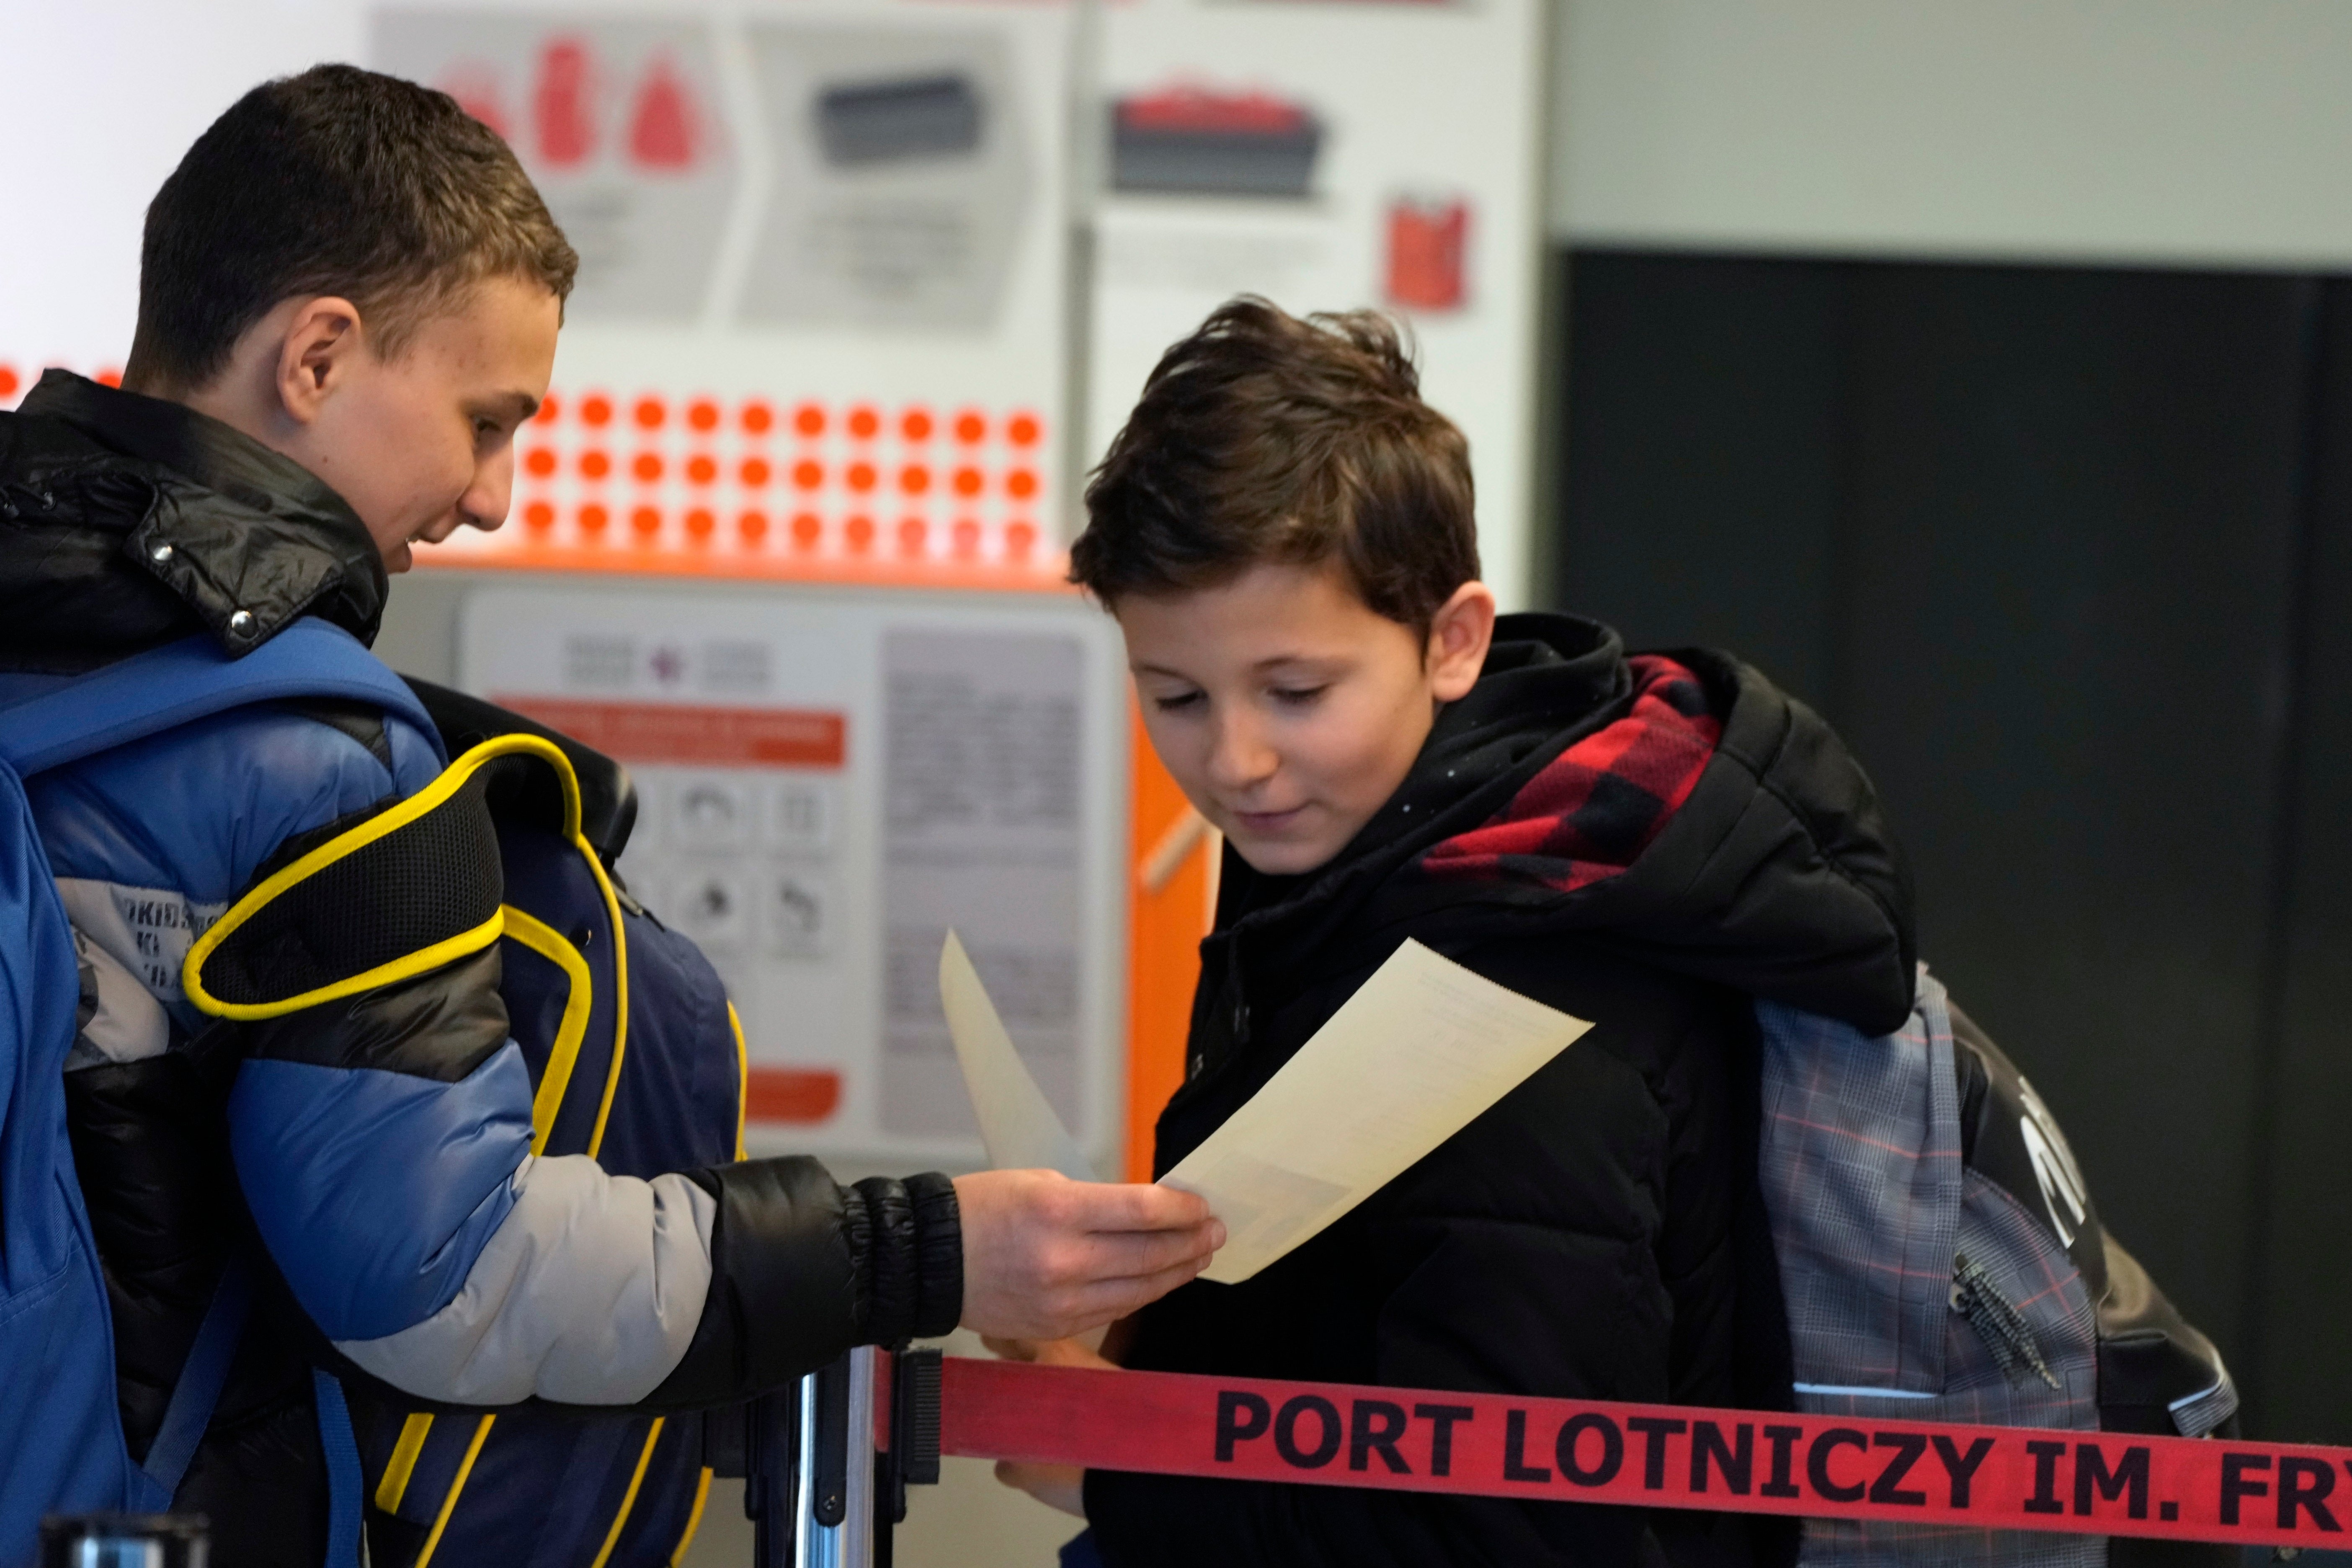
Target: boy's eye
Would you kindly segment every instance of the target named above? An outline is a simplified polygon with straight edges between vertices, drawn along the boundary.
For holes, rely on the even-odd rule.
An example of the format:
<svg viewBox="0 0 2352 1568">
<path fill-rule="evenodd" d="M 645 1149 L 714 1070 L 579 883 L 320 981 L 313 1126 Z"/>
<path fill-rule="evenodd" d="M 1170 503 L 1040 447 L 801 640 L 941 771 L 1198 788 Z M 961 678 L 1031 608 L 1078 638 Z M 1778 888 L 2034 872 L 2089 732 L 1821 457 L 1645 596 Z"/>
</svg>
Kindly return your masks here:
<svg viewBox="0 0 2352 1568">
<path fill-rule="evenodd" d="M 1318 686 L 1307 688 L 1276 688 L 1272 689 L 1272 695 L 1277 702 L 1290 706 L 1306 706 L 1319 699 L 1328 689 L 1328 686 Z"/>
<path fill-rule="evenodd" d="M 1160 696 L 1152 699 L 1155 707 L 1160 711 L 1171 713 L 1185 710 L 1196 706 L 1204 700 L 1204 694 L 1196 690 L 1175 695 Z"/>
</svg>

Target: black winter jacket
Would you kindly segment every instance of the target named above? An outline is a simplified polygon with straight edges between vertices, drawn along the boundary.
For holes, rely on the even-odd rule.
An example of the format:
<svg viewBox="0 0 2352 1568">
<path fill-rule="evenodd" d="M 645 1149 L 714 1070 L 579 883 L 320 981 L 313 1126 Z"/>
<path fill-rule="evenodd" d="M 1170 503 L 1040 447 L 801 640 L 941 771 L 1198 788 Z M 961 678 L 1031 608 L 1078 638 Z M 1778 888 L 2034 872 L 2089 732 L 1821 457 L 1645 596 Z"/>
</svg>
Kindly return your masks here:
<svg viewBox="0 0 2352 1568">
<path fill-rule="evenodd" d="M 331 703 L 243 709 L 37 778 L 29 797 L 83 952 L 84 1028 L 68 1068 L 69 1132 L 110 1295 L 124 1433 L 135 1459 L 152 1441 L 205 1305 L 233 1248 L 253 1258 L 267 1288 L 177 1501 L 214 1519 L 215 1558 L 238 1564 L 315 1563 L 323 1537 L 324 1474 L 309 1365 L 368 1370 L 413 1403 L 709 1406 L 778 1386 L 853 1344 L 948 1331 L 961 1313 L 961 1242 L 953 1190 L 942 1175 L 839 1186 L 812 1160 L 760 1160 L 625 1182 L 582 1156 L 530 1158 L 531 1083 L 509 1029 L 497 947 L 380 989 L 252 1025 L 213 1024 L 181 994 L 176 954 L 167 952 L 294 852 L 413 795 L 438 768 L 428 742 L 404 721 Z M 387 582 L 365 528 L 337 495 L 290 461 L 194 411 L 52 372 L 0 426 L 0 703 L 190 633 L 246 653 L 306 614 L 372 638 Z"/>
<path fill-rule="evenodd" d="M 1630 662 L 1606 627 L 1562 616 L 1505 616 L 1481 680 L 1441 716 L 1405 784 L 1331 865 L 1304 878 L 1261 877 L 1228 852 L 1215 931 L 1203 943 L 1186 1081 L 1159 1120 L 1156 1166 L 1164 1173 L 1245 1102 L 1407 937 L 1595 1027 L 1476 1121 L 1324 1233 L 1243 1285 L 1189 1284 L 1139 1314 L 1127 1364 L 1158 1370 L 1625 1400 L 1790 1407 L 1789 1343 L 1754 1163 L 1758 1068 L 1748 994 L 1772 996 L 1885 1030 L 1907 1015 L 1913 974 L 1908 889 L 1865 777 L 1820 720 L 1733 659 L 1701 652 Z M 1092 1472 L 1087 1513 L 1111 1568 L 1569 1563 L 1787 1561 L 1796 1539 L 1790 1526 L 1590 1507 Z"/>
</svg>

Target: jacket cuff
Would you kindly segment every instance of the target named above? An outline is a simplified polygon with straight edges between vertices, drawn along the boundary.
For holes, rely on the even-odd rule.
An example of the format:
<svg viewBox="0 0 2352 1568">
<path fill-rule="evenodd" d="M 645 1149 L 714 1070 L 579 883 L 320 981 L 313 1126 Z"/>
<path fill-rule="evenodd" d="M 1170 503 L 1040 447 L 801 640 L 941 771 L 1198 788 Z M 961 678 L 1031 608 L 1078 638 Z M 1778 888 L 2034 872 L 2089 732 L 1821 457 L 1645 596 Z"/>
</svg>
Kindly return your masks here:
<svg viewBox="0 0 2352 1568">
<path fill-rule="evenodd" d="M 864 1341 L 887 1346 L 948 1333 L 960 1319 L 962 1286 L 959 1210 L 950 1179 L 931 1172 L 902 1181 L 877 1177 L 859 1182 L 848 1197 L 849 1228 L 853 1254 L 862 1257 Z"/>
<path fill-rule="evenodd" d="M 916 1338 L 937 1338 L 951 1332 L 961 1321 L 964 1282 L 959 1202 L 951 1179 L 940 1173 L 929 1173 L 909 1178 L 905 1185 L 915 1211 L 919 1298 L 912 1334 Z"/>
</svg>

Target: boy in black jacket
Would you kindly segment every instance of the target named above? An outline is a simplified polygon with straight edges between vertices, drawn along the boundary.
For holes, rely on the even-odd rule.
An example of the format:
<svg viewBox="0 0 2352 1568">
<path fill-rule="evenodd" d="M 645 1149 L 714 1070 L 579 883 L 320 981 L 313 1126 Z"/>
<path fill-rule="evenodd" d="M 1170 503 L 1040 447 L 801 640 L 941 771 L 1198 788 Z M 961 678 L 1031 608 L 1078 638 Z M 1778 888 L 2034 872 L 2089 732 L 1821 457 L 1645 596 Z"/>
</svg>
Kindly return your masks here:
<svg viewBox="0 0 2352 1568">
<path fill-rule="evenodd" d="M 1189 1284 L 1120 1326 L 1107 1352 L 1130 1368 L 1590 1398 L 1790 1407 L 1788 1344 L 1754 1165 L 1755 1067 L 1749 994 L 1770 995 L 1885 1031 L 1907 1015 L 1912 971 L 1907 888 L 1864 775 L 1819 719 L 1725 656 L 1628 657 L 1607 627 L 1562 616 L 1503 616 L 1478 574 L 1467 444 L 1424 403 L 1392 327 L 1371 314 L 1300 321 L 1243 299 L 1165 355 L 1093 484 L 1071 574 L 1118 617 L 1152 742 L 1191 800 L 1225 836 L 1224 878 L 1193 1010 L 1185 1082 L 1159 1120 L 1156 1166 L 1164 1173 L 1243 1105 L 1408 936 L 1595 1028 L 1361 1207 L 1244 1285 Z M 1003 1479 L 1085 1516 L 1108 1564 L 1416 1564 L 1769 1561 L 1794 1550 L 1788 1527 L 1549 1503 L 1006 1467 Z M 1094 1359 L 1066 1342 L 1009 1349 L 1058 1362 Z"/>
</svg>

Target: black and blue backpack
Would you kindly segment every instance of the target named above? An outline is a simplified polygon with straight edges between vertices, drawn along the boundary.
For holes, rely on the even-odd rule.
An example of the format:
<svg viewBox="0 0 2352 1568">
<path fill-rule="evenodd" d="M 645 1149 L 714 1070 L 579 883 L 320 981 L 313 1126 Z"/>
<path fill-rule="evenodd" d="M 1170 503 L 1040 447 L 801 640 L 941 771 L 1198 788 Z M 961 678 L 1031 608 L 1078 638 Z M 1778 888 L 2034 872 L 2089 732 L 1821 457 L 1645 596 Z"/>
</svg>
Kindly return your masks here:
<svg viewBox="0 0 2352 1568">
<path fill-rule="evenodd" d="M 635 796 L 618 764 L 516 714 L 448 689 L 412 680 L 440 734 L 462 758 L 521 742 L 547 765 L 509 770 L 487 792 L 504 869 L 501 994 L 535 1084 L 533 1153 L 592 1155 L 612 1173 L 645 1177 L 741 1159 L 744 1058 L 740 1030 L 719 980 L 698 949 L 640 906 L 612 871 L 635 824 Z M 681 1557 L 699 1523 L 716 1464 L 733 1473 L 732 1461 L 708 1451 L 706 1431 L 731 1450 L 730 1415 L 640 1415 L 583 1420 L 583 1411 L 529 1405 L 493 1412 L 425 1407 L 377 1384 L 354 1383 L 351 1395 L 366 1481 L 371 1561 L 381 1568 L 510 1561 L 601 1568 L 657 1568 Z"/>
<path fill-rule="evenodd" d="M 211 1302 L 148 1452 L 134 1461 L 122 1433 L 109 1298 L 68 1134 L 65 1062 L 79 1029 L 82 990 L 73 936 L 26 797 L 23 780 L 189 721 L 256 703 L 326 699 L 371 705 L 464 750 L 456 768 L 484 773 L 502 866 L 503 996 L 533 1078 L 535 1150 L 593 1154 L 613 1172 L 647 1176 L 740 1157 L 744 1058 L 719 980 L 697 951 L 639 908 L 609 871 L 635 816 L 626 774 L 615 764 L 509 713 L 395 675 L 341 629 L 307 618 L 236 660 L 200 637 L 137 656 L 0 710 L 0 1566 L 32 1561 L 41 1519 L 58 1513 L 167 1511 L 219 1397 L 266 1266 L 233 1261 Z M 344 1367 L 320 1340 L 313 1376 L 331 1492 L 329 1564 L 375 1563 L 478 1562 L 500 1550 L 538 1561 L 621 1568 L 672 1562 L 690 1537 L 709 1486 L 702 1419 L 520 1408 L 494 1412 L 428 1410 Z"/>
</svg>

